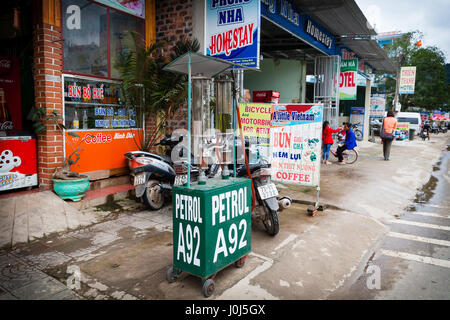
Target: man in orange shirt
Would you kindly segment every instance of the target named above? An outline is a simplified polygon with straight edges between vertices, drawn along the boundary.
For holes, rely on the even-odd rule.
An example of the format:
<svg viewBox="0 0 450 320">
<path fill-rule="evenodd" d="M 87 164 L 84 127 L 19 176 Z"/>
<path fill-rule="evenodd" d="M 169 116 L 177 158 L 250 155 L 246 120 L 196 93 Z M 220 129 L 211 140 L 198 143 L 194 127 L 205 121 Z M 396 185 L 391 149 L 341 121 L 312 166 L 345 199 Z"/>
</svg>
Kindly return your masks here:
<svg viewBox="0 0 450 320">
<path fill-rule="evenodd" d="M 394 112 L 391 110 L 389 110 L 386 117 L 383 120 L 383 125 L 384 129 L 383 129 L 386 133 L 394 135 L 394 131 L 396 130 L 397 124 L 397 120 L 394 116 Z M 382 139 L 383 147 L 383 152 L 384 158 L 387 162 L 389 159 L 391 146 L 392 146 L 393 139 Z"/>
</svg>

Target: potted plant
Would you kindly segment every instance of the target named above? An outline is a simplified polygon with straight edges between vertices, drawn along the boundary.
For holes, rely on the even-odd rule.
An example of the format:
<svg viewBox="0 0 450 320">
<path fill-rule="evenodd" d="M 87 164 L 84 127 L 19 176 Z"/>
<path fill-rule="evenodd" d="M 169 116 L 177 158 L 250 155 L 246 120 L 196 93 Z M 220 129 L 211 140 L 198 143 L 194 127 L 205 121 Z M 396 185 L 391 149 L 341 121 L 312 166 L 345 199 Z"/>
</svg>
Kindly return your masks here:
<svg viewBox="0 0 450 320">
<path fill-rule="evenodd" d="M 84 196 L 89 187 L 89 176 L 85 174 L 80 174 L 70 169 L 71 166 L 76 164 L 80 160 L 81 144 L 89 137 L 93 137 L 92 135 L 86 134 L 82 139 L 77 132 L 68 132 L 69 135 L 79 140 L 78 144 L 74 147 L 69 140 L 67 141 L 72 150 L 72 151 L 69 155 L 65 157 L 62 167 L 56 168 L 52 178 L 54 191 L 63 199 L 70 199 L 74 201 L 80 201 Z M 62 118 L 56 110 L 48 114 L 46 112 L 46 108 L 40 108 L 35 110 L 32 117 L 34 129 L 37 134 L 44 132 L 46 129 L 45 122 L 54 122 L 62 134 L 65 127 L 62 123 Z"/>
</svg>

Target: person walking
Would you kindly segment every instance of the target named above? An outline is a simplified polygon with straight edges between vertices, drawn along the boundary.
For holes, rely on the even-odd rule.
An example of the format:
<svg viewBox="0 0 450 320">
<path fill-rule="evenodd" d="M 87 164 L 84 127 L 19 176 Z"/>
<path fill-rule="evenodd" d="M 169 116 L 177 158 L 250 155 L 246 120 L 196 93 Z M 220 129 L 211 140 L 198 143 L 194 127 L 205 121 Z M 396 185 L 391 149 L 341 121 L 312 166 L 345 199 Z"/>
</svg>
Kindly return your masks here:
<svg viewBox="0 0 450 320">
<path fill-rule="evenodd" d="M 323 149 L 322 162 L 325 164 L 330 164 L 332 163 L 328 161 L 329 157 L 330 150 L 333 143 L 334 143 L 332 135 L 334 133 L 340 132 L 343 128 L 333 129 L 330 126 L 329 121 L 324 121 L 323 124 L 323 134 L 322 132 Z"/>
<path fill-rule="evenodd" d="M 383 129 L 386 134 L 394 136 L 394 131 L 396 130 L 397 126 L 397 119 L 395 118 L 394 113 L 391 109 L 387 113 L 387 118 L 386 116 L 383 120 Z M 386 138 L 382 139 L 384 160 L 389 161 L 391 147 L 393 142 L 394 138 L 390 139 Z"/>
<path fill-rule="evenodd" d="M 338 147 L 337 150 L 337 154 L 339 162 L 337 163 L 341 164 L 345 164 L 342 153 L 346 150 L 351 150 L 355 148 L 357 146 L 355 134 L 352 129 L 352 124 L 348 122 L 344 124 L 344 129 L 346 133 L 345 141 L 343 145 Z"/>
</svg>

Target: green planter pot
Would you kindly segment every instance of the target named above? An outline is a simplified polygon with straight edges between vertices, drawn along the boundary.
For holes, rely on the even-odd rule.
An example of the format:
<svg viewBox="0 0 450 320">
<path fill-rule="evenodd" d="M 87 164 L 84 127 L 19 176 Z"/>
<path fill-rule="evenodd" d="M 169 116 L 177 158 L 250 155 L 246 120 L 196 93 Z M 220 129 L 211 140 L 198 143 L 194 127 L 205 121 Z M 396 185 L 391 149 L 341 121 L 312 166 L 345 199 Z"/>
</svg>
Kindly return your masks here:
<svg viewBox="0 0 450 320">
<path fill-rule="evenodd" d="M 74 201 L 80 201 L 84 196 L 86 192 L 89 188 L 89 175 L 81 175 L 82 178 L 70 180 L 53 179 L 53 188 L 56 193 L 63 199 L 70 199 Z"/>
</svg>

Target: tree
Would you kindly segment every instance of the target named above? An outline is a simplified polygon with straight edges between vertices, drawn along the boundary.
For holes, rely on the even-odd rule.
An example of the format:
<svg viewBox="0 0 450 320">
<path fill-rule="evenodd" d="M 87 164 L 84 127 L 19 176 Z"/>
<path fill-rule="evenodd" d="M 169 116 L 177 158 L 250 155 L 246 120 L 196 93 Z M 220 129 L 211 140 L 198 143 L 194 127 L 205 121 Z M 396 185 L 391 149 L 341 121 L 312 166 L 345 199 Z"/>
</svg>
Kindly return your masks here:
<svg viewBox="0 0 450 320">
<path fill-rule="evenodd" d="M 421 48 L 416 44 L 423 39 L 423 34 L 417 30 L 406 33 L 401 37 L 394 40 L 391 45 L 386 45 L 385 48 L 388 52 L 388 56 L 393 60 L 396 66 L 416 66 L 416 71 L 415 94 L 399 95 L 399 101 L 402 106 L 402 111 L 410 107 L 421 107 L 430 110 L 434 109 L 439 106 L 448 108 L 450 104 L 450 86 L 445 81 L 445 57 L 441 50 L 436 47 L 429 47 Z M 395 93 L 395 88 L 397 80 L 395 74 L 394 78 L 386 77 L 384 89 L 387 95 L 387 104 L 391 106 Z M 378 75 L 384 77 L 387 75 Z"/>
<path fill-rule="evenodd" d="M 414 106 L 423 107 L 429 110 L 431 110 L 444 105 L 449 105 L 450 95 L 450 87 L 446 80 L 445 57 L 444 53 L 436 47 L 429 47 L 416 50 L 411 56 L 410 61 L 410 65 L 418 67 L 416 73 L 415 91 L 414 95 L 408 95 L 403 97 L 402 102 L 407 106 Z"/>
<path fill-rule="evenodd" d="M 137 131 L 137 136 L 134 137 L 136 145 L 141 151 L 149 151 L 156 143 L 160 138 L 166 126 L 166 120 L 172 116 L 178 108 L 186 103 L 187 95 L 187 76 L 183 74 L 176 74 L 162 70 L 165 65 L 188 51 L 195 52 L 199 50 L 200 46 L 198 41 L 186 38 L 177 42 L 168 56 L 163 54 L 167 45 L 163 42 L 158 42 L 146 48 L 143 40 L 138 34 L 132 33 L 134 40 L 136 49 L 121 56 L 116 65 L 121 73 L 122 86 L 127 105 L 135 108 L 138 121 L 152 117 L 157 120 L 156 127 L 152 132 Z"/>
</svg>

